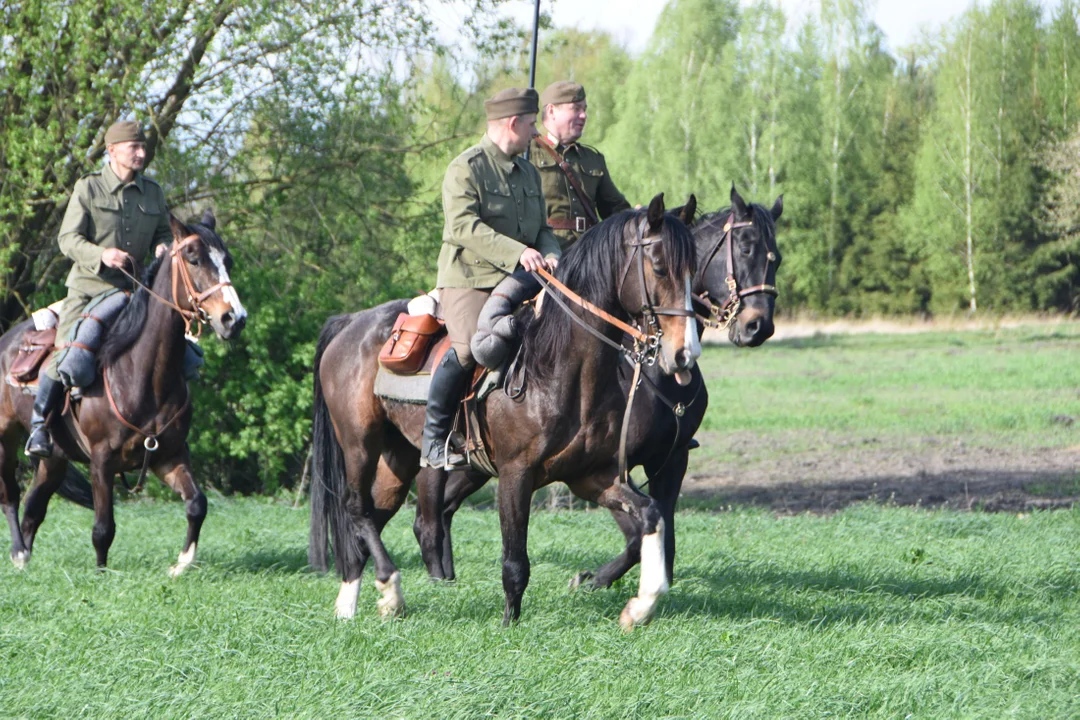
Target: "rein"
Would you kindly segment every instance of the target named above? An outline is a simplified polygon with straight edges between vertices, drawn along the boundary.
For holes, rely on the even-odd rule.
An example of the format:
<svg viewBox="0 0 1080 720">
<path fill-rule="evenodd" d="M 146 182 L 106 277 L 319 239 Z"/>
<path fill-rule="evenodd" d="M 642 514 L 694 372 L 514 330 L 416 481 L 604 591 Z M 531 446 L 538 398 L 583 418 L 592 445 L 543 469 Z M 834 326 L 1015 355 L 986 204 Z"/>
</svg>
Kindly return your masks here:
<svg viewBox="0 0 1080 720">
<path fill-rule="evenodd" d="M 180 251 L 193 242 L 201 240 L 198 235 L 192 234 L 178 241 L 170 251 L 173 261 L 171 267 L 171 285 L 173 298 L 178 297 L 178 280 L 182 282 L 192 308 L 188 309 L 156 293 L 123 268 L 119 270 L 139 287 L 147 291 L 150 296 L 179 313 L 185 322 L 185 333 L 197 339 L 201 336 L 202 328 L 210 318 L 200 304 L 210 296 L 233 283 L 220 281 L 201 293 L 195 289 L 186 263 L 179 255 Z M 121 424 L 138 435 L 144 435 L 143 445 L 146 450 L 139 478 L 134 488 L 128 488 L 129 492 L 138 493 L 142 488 L 147 474 L 151 454 L 160 447 L 157 438 L 188 410 L 191 400 L 191 391 L 186 391 L 184 402 L 176 413 L 167 422 L 154 432 L 135 426 L 124 417 L 113 396 L 107 366 L 102 371 L 104 389 L 112 411 Z M 192 333 L 192 324 L 197 324 L 196 333 Z"/>
<path fill-rule="evenodd" d="M 730 212 L 724 227 L 724 233 L 709 254 L 705 263 L 701 268 L 700 275 L 704 278 L 706 271 L 722 245 L 727 244 L 726 255 L 728 273 L 725 279 L 729 294 L 722 307 L 716 304 L 706 290 L 700 296 L 694 295 L 693 299 L 709 310 L 709 316 L 697 315 L 706 326 L 716 328 L 729 328 L 737 316 L 744 298 L 756 294 L 766 294 L 777 298 L 779 293 L 774 285 L 764 283 L 739 290 L 735 274 L 732 232 L 736 229 L 754 226 L 752 221 L 735 222 L 734 212 Z M 772 251 L 768 251 L 763 280 L 768 278 L 769 264 L 777 258 Z"/>
</svg>

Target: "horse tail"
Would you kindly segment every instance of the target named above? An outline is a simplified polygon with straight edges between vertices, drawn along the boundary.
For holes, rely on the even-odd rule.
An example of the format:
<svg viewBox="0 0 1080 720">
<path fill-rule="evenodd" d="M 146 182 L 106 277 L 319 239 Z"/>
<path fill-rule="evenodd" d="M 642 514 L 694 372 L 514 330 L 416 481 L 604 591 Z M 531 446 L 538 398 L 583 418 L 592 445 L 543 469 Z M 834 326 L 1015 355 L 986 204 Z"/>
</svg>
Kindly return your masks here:
<svg viewBox="0 0 1080 720">
<path fill-rule="evenodd" d="M 351 316 L 344 315 L 331 317 L 324 326 L 318 341 L 314 362 L 314 400 L 312 442 L 311 491 L 311 517 L 309 535 L 308 561 L 310 566 L 320 572 L 328 570 L 328 548 L 331 529 L 333 532 L 335 563 L 340 571 L 342 564 L 342 558 L 349 550 L 341 540 L 343 529 L 351 525 L 344 506 L 345 478 L 344 454 L 337 439 L 323 392 L 319 369 L 323 353 L 331 341 L 349 324 Z M 344 536 L 352 537 L 353 533 L 346 531 Z"/>
<path fill-rule="evenodd" d="M 56 492 L 62 497 L 82 507 L 89 509 L 94 509 L 92 489 L 86 478 L 79 470 L 69 463 L 62 481 Z"/>
</svg>

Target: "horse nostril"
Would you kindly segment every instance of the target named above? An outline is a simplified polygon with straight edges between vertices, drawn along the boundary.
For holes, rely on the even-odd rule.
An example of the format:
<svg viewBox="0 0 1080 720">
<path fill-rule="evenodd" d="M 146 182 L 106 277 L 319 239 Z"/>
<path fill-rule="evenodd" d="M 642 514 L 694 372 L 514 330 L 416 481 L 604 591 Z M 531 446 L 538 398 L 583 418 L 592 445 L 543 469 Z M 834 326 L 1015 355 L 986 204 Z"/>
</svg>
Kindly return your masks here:
<svg viewBox="0 0 1080 720">
<path fill-rule="evenodd" d="M 759 319 L 754 319 L 754 320 L 747 322 L 745 326 L 745 330 L 752 336 L 756 335 L 760 328 L 761 324 Z"/>
<path fill-rule="evenodd" d="M 227 328 L 233 324 L 234 318 L 232 311 L 226 311 L 221 317 L 221 321 L 223 326 Z"/>
<path fill-rule="evenodd" d="M 676 355 L 676 359 L 677 367 L 681 369 L 689 367 L 692 361 L 692 355 L 690 351 L 684 348 L 678 351 Z"/>
</svg>

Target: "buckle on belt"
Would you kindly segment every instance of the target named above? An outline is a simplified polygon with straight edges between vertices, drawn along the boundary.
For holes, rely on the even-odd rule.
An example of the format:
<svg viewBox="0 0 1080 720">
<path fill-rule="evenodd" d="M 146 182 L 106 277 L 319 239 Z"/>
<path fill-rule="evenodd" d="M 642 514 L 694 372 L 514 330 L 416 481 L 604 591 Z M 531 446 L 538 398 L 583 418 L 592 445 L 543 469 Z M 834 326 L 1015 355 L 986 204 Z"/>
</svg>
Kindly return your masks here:
<svg viewBox="0 0 1080 720">
<path fill-rule="evenodd" d="M 575 232 L 583 232 L 587 230 L 586 224 L 587 222 L 587 218 L 580 216 L 574 217 L 575 223 Z"/>
</svg>

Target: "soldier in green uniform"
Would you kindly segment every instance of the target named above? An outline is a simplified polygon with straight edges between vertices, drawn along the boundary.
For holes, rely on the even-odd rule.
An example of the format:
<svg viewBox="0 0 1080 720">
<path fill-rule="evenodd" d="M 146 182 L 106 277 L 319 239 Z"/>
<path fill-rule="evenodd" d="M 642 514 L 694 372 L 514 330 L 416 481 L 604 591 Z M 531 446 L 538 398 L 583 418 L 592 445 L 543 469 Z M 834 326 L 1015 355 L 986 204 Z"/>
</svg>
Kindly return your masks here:
<svg viewBox="0 0 1080 720">
<path fill-rule="evenodd" d="M 433 467 L 455 467 L 466 463 L 460 453 L 448 453 L 448 440 L 456 408 L 475 365 L 470 345 L 481 309 L 493 288 L 519 265 L 529 272 L 545 265 L 553 269 L 560 254 L 560 245 L 547 223 L 539 173 L 520 154 L 526 150 L 535 131 L 538 98 L 535 90 L 512 88 L 500 92 L 485 102 L 488 130 L 479 143 L 456 157 L 447 168 L 442 187 L 444 217 L 443 243 L 438 260 L 438 280 L 441 312 L 452 344 L 432 375 L 422 445 L 422 464 Z"/>
<path fill-rule="evenodd" d="M 564 250 L 577 241 L 586 230 L 602 220 L 631 206 L 612 181 L 603 155 L 595 149 L 578 142 L 584 130 L 587 118 L 587 103 L 583 85 L 568 81 L 559 81 L 548 86 L 541 95 L 542 121 L 546 134 L 535 137 L 529 158 L 540 172 L 548 214 L 548 222 L 555 231 Z"/>
<path fill-rule="evenodd" d="M 60 309 L 56 342 L 62 346 L 86 307 L 96 295 L 116 289 L 133 290 L 132 281 L 119 270 L 135 273 L 134 263 L 142 261 L 156 245 L 171 240 L 169 216 L 163 191 L 157 183 L 142 175 L 146 160 L 145 136 L 140 125 L 133 121 L 119 121 L 106 130 L 105 140 L 109 161 L 102 169 L 88 174 L 76 182 L 59 233 L 58 241 L 61 252 L 74 262 L 66 281 L 68 294 Z M 62 395 L 62 385 L 54 361 L 41 373 L 31 421 L 31 434 L 25 449 L 28 455 L 47 457 L 52 454 L 52 441 L 45 426 L 46 419 Z"/>
</svg>

